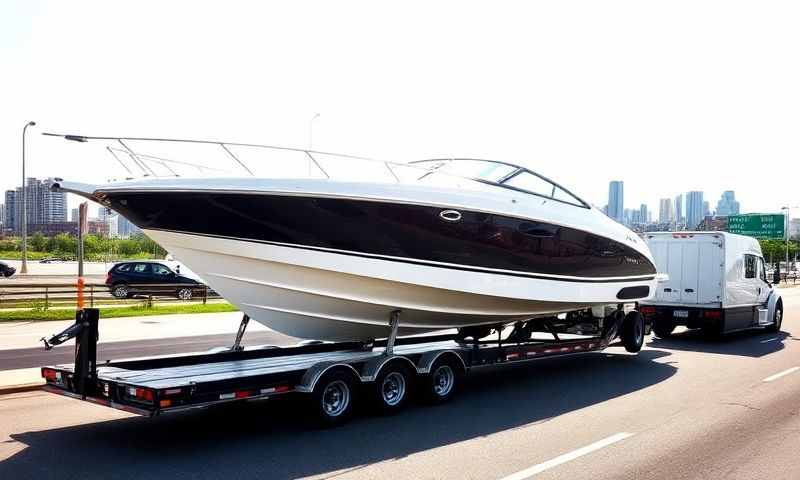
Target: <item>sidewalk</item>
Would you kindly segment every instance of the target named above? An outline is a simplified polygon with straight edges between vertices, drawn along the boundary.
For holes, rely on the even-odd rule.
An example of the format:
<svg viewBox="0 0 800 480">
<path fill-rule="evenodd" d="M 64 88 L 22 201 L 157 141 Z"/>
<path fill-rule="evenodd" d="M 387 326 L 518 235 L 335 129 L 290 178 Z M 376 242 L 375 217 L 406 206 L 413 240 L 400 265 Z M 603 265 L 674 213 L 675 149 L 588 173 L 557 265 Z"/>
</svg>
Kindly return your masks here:
<svg viewBox="0 0 800 480">
<path fill-rule="evenodd" d="M 238 312 L 204 314 L 185 314 L 116 318 L 100 323 L 100 339 L 98 343 L 221 334 L 229 333 L 232 339 L 238 328 L 242 314 Z M 75 321 L 48 321 L 46 322 L 0 322 L 0 350 L 43 347 L 40 338 L 59 333 Z M 0 371 L 0 394 L 5 394 L 36 389 L 44 384 L 39 368 L 26 368 L 24 369 Z M 268 331 L 269 329 L 257 322 L 249 322 L 248 331 Z"/>
</svg>

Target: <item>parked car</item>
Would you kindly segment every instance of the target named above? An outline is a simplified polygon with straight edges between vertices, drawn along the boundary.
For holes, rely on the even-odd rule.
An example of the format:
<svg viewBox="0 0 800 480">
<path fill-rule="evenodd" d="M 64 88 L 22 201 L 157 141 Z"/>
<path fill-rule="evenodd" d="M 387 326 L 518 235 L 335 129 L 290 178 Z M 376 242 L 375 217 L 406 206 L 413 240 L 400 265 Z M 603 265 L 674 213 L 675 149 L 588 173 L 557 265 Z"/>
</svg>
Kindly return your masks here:
<svg viewBox="0 0 800 480">
<path fill-rule="evenodd" d="M 0 276 L 6 277 L 7 278 L 12 276 L 16 271 L 17 270 L 13 267 L 4 262 L 0 261 Z"/>
<path fill-rule="evenodd" d="M 115 264 L 109 271 L 105 282 L 114 296 L 118 298 L 127 298 L 137 294 L 166 295 L 173 295 L 182 300 L 188 300 L 205 289 L 205 285 L 195 279 L 177 273 L 164 263 L 149 261 L 132 261 Z"/>
<path fill-rule="evenodd" d="M 60 263 L 65 262 L 74 261 L 74 259 L 67 257 L 48 257 L 43 259 L 42 259 L 38 262 L 41 263 L 46 264 L 55 263 Z"/>
</svg>

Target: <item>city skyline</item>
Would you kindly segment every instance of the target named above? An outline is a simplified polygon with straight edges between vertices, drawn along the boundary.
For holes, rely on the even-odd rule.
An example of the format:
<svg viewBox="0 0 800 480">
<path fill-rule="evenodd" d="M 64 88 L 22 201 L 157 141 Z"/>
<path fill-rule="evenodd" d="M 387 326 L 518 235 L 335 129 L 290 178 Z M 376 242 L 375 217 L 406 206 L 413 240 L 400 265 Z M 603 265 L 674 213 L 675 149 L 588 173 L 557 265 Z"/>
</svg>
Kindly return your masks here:
<svg viewBox="0 0 800 480">
<path fill-rule="evenodd" d="M 50 235 L 61 233 L 77 233 L 78 208 L 71 208 L 68 220 L 67 211 L 67 193 L 51 191 L 49 187 L 51 179 L 39 179 L 30 176 L 26 182 L 27 218 L 28 233 L 32 235 L 38 232 Z M 117 213 L 108 208 L 94 204 L 98 206 L 95 217 L 89 212 L 90 231 L 115 237 L 119 236 L 125 238 L 140 231 L 135 225 Z M 4 192 L 3 201 L 0 205 L 0 235 L 7 230 L 19 235 L 21 228 L 22 194 L 22 188 L 18 187 Z"/>
<path fill-rule="evenodd" d="M 623 194 L 622 186 L 623 182 L 618 180 L 609 180 L 608 201 L 602 210 L 610 217 L 615 219 L 610 205 L 614 204 L 616 208 L 622 208 L 622 219 L 618 221 L 628 226 L 660 226 L 659 229 L 668 228 L 690 229 L 717 228 L 722 224 L 727 224 L 726 218 L 731 215 L 767 213 L 784 215 L 786 210 L 778 209 L 774 211 L 753 211 L 743 208 L 736 195 L 736 191 L 732 189 L 723 190 L 719 198 L 716 202 L 716 207 L 712 208 L 713 204 L 704 190 L 693 190 L 659 199 L 656 211 L 646 203 L 641 203 L 638 208 L 628 207 Z M 793 226 L 796 219 L 796 214 L 789 219 Z M 635 200 L 629 203 L 636 204 Z"/>
</svg>

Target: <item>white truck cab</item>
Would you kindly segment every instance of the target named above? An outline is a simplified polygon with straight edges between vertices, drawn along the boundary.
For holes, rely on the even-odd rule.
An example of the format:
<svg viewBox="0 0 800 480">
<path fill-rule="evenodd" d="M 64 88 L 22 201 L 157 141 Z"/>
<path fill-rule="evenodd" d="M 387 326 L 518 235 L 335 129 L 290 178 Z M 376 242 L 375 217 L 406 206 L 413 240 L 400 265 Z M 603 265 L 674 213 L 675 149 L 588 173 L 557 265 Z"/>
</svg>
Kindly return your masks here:
<svg viewBox="0 0 800 480">
<path fill-rule="evenodd" d="M 769 283 L 759 242 L 750 237 L 722 232 L 654 232 L 645 234 L 644 238 L 654 257 L 658 273 L 667 275 L 668 279 L 659 283 L 655 293 L 650 299 L 640 302 L 640 310 L 652 323 L 654 332 L 661 337 L 669 336 L 677 325 L 682 325 L 691 328 L 700 328 L 712 335 L 753 328 L 766 328 L 776 331 L 780 329 L 783 312 L 783 305 L 779 291 Z"/>
</svg>

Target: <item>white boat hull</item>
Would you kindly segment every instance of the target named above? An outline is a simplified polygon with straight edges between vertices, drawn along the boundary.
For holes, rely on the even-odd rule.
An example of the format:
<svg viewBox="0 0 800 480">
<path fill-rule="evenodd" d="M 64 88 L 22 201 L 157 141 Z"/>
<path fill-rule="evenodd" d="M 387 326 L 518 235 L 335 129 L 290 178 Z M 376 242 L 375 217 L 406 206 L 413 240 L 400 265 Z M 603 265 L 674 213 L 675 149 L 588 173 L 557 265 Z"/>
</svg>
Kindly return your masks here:
<svg viewBox="0 0 800 480">
<path fill-rule="evenodd" d="M 435 266 L 406 264 L 388 259 L 355 257 L 330 251 L 301 250 L 287 246 L 161 230 L 144 230 L 147 234 L 200 276 L 213 288 L 255 320 L 281 333 L 300 338 L 328 340 L 360 340 L 387 337 L 390 313 L 400 309 L 399 334 L 404 335 L 477 325 L 491 325 L 611 303 L 621 288 L 639 285 L 655 288 L 655 280 L 632 281 L 582 282 L 516 276 L 507 274 L 454 270 Z M 563 303 L 563 298 L 580 299 L 579 303 Z"/>
</svg>

